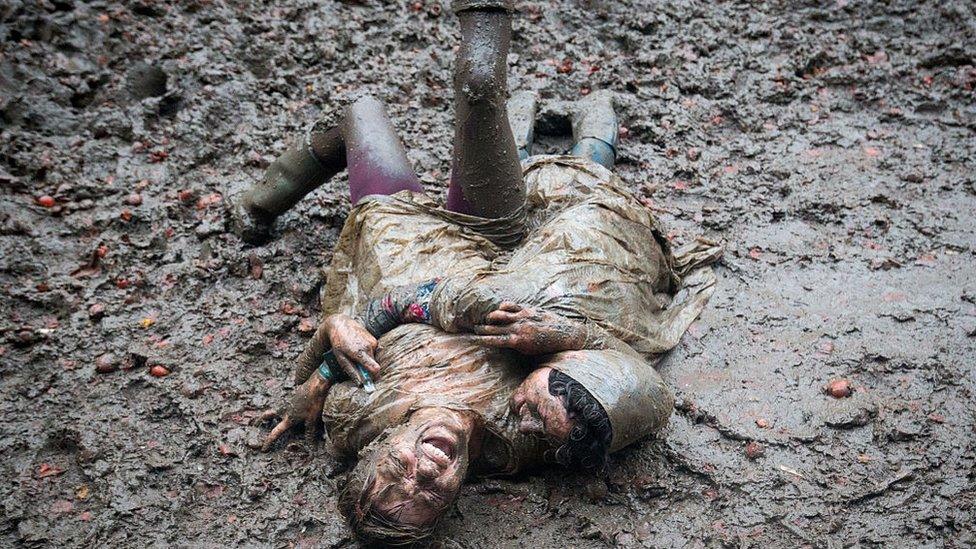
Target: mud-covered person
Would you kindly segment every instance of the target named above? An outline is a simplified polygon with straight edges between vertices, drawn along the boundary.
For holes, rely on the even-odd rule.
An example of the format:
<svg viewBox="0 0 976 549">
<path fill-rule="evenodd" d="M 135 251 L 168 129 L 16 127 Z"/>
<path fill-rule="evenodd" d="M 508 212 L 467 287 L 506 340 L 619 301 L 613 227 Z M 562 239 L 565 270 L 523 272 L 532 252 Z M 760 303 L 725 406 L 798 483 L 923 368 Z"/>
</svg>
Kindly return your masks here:
<svg viewBox="0 0 976 549">
<path fill-rule="evenodd" d="M 564 463 L 600 468 L 608 453 L 660 428 L 670 414 L 671 396 L 651 366 L 634 348 L 649 356 L 671 349 L 711 292 L 708 277 L 688 286 L 670 306 L 680 276 L 711 251 L 697 248 L 676 261 L 649 214 L 598 163 L 612 166 L 617 124 L 607 96 L 578 111 L 574 121 L 577 157 L 541 158 L 527 164 L 528 197 L 518 161 L 531 141 L 532 115 L 515 117 L 515 138 L 506 119 L 504 75 L 510 28 L 509 6 L 496 2 L 456 2 L 463 39 L 455 81 L 458 116 L 453 173 L 446 210 L 426 198 L 380 105 L 369 97 L 351 105 L 340 120 L 315 126 L 304 141 L 270 166 L 267 178 L 237 203 L 236 218 L 247 237 L 262 236 L 278 215 L 334 174 L 348 166 L 353 209 L 340 238 L 322 304 L 327 317 L 298 361 L 295 394 L 284 419 L 269 436 L 269 443 L 296 422 L 323 420 L 337 451 L 360 457 L 342 494 L 341 507 L 358 534 L 387 541 L 410 541 L 427 534 L 454 498 L 468 470 L 484 474 L 509 474 L 551 458 Z M 377 383 L 373 394 L 356 390 L 351 382 L 335 384 L 340 369 L 358 380 L 361 365 Z M 330 346 L 340 368 L 316 367 Z M 513 253 L 527 226 L 534 228 L 528 240 Z M 502 256 L 511 258 L 505 270 L 492 267 Z M 622 299 L 634 307 L 606 307 Z M 608 232 L 594 240 L 593 229 L 602 227 Z"/>
</svg>

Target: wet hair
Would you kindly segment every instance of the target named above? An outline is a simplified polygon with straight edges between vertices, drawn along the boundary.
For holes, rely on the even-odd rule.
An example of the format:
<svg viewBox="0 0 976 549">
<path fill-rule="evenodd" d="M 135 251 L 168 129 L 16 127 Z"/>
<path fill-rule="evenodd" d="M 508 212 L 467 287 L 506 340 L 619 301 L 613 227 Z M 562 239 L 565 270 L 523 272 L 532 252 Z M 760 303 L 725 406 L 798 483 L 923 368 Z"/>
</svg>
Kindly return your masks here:
<svg viewBox="0 0 976 549">
<path fill-rule="evenodd" d="M 346 475 L 344 484 L 340 487 L 337 504 L 340 511 L 356 535 L 364 542 L 395 546 L 411 545 L 428 537 L 433 533 L 437 521 L 422 526 L 401 523 L 375 509 L 372 505 L 374 496 L 376 462 L 383 447 L 382 441 L 387 437 L 380 437 L 367 447 L 356 464 Z"/>
<path fill-rule="evenodd" d="M 590 471 L 601 471 L 608 461 L 610 443 L 612 439 L 612 427 L 608 416 L 600 403 L 579 382 L 554 368 L 549 375 L 549 393 L 554 396 L 563 398 L 564 404 L 573 424 L 567 441 L 554 451 L 555 460 L 562 465 L 571 467 L 577 466 Z"/>
</svg>

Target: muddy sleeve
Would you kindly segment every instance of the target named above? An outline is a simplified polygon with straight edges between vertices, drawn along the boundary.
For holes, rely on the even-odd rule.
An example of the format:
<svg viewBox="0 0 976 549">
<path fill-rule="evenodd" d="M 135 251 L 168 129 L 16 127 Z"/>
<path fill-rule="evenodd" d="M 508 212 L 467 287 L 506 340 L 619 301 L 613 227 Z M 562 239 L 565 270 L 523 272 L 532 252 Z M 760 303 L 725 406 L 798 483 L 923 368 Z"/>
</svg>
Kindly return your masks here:
<svg viewBox="0 0 976 549">
<path fill-rule="evenodd" d="M 581 350 L 614 350 L 639 360 L 643 360 L 642 356 L 628 344 L 614 336 L 593 321 L 586 320 L 581 322 L 584 335 L 584 342 Z"/>
<path fill-rule="evenodd" d="M 430 297 L 429 310 L 433 324 L 450 333 L 468 333 L 473 331 L 474 326 L 483 323 L 486 316 L 497 308 L 505 300 L 524 302 L 520 297 L 494 283 L 500 278 L 489 272 L 452 278 L 442 280 Z"/>
<path fill-rule="evenodd" d="M 439 283 L 441 279 L 434 279 L 415 285 L 410 285 L 397 288 L 379 298 L 369 301 L 360 319 L 365 327 L 374 337 L 378 338 L 402 324 L 411 323 L 420 323 L 431 324 L 431 316 L 429 306 L 432 294 Z"/>
</svg>

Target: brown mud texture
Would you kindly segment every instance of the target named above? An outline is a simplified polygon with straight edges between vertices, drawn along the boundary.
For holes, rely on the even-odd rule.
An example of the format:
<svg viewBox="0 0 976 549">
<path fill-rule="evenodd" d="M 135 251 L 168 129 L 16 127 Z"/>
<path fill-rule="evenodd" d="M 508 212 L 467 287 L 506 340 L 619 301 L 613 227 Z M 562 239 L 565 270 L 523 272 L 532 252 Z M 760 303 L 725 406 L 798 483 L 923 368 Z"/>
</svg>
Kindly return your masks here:
<svg viewBox="0 0 976 549">
<path fill-rule="evenodd" d="M 622 123 L 618 171 L 661 217 L 677 244 L 702 235 L 727 242 L 717 294 L 661 371 L 677 393 L 678 406 L 664 435 L 619 453 L 601 479 L 551 468 L 516 479 L 473 481 L 440 526 L 434 544 L 444 547 L 721 547 L 970 546 L 974 545 L 976 274 L 974 267 L 976 15 L 973 2 L 835 0 L 826 2 L 581 1 L 519 2 L 509 72 L 510 90 L 537 90 L 544 102 L 575 99 L 603 87 L 617 92 Z M 385 100 L 425 186 L 442 196 L 452 154 L 452 71 L 459 26 L 445 1 L 150 1 L 6 0 L 0 3 L 0 384 L 0 543 L 5 546 L 356 546 L 334 507 L 342 467 L 322 448 L 308 453 L 297 436 L 268 455 L 250 447 L 270 428 L 255 418 L 289 394 L 292 362 L 318 322 L 317 288 L 349 206 L 343 177 L 328 183 L 279 220 L 275 241 L 249 248 L 230 232 L 225 205 L 236 190 L 260 177 L 269 160 L 329 107 L 363 89 Z M 569 123 L 542 107 L 537 152 L 558 152 Z"/>
</svg>

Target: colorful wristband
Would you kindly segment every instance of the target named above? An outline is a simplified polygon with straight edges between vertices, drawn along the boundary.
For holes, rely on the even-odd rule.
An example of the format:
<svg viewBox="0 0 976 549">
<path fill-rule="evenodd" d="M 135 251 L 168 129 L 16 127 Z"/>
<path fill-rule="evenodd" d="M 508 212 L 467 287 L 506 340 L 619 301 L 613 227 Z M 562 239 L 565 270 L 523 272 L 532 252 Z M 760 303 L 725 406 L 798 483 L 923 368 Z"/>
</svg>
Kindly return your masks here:
<svg viewBox="0 0 976 549">
<path fill-rule="evenodd" d="M 330 381 L 335 380 L 335 372 L 339 370 L 339 365 L 335 357 L 334 353 L 331 348 L 325 353 L 322 361 L 317 370 L 320 376 L 324 379 Z"/>
</svg>

